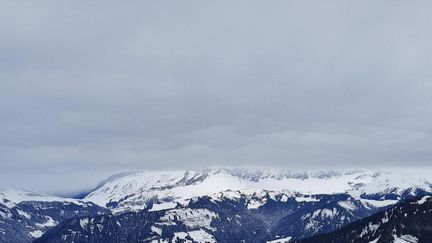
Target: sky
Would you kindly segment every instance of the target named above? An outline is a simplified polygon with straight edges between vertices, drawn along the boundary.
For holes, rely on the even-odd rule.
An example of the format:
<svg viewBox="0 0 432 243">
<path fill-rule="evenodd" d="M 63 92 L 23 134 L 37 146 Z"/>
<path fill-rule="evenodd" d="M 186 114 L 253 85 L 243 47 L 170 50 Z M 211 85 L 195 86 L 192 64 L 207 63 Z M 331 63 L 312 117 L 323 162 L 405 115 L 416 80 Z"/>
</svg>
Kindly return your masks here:
<svg viewBox="0 0 432 243">
<path fill-rule="evenodd" d="M 295 1 L 159 1 L 0 1 L 0 187 L 28 187 L 51 192 L 72 192 L 90 188 L 112 173 L 129 170 L 156 169 L 197 169 L 211 167 L 268 167 L 302 169 L 324 169 L 360 167 L 428 166 L 432 159 L 432 1 Z"/>
</svg>

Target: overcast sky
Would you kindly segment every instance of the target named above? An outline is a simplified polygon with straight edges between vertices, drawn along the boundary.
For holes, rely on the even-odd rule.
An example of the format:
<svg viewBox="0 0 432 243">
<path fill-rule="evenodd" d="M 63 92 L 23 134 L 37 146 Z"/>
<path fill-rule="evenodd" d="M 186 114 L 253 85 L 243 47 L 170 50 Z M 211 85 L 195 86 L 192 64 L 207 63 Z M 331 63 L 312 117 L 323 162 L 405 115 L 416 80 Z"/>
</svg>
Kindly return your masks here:
<svg viewBox="0 0 432 243">
<path fill-rule="evenodd" d="M 431 164 L 432 153 L 432 1 L 123 1 L 0 1 L 0 186 L 32 187 L 49 191 L 73 191 L 92 186 L 107 175 L 124 170 L 202 168 L 213 166 L 253 166 L 294 168 L 383 167 Z"/>
</svg>

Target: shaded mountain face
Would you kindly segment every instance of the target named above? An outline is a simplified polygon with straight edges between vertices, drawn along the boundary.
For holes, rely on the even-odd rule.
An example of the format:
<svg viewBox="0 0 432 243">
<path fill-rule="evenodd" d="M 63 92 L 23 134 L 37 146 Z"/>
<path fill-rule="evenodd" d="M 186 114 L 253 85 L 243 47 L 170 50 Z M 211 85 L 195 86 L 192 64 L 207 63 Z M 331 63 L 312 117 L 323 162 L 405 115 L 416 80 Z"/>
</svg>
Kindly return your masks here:
<svg viewBox="0 0 432 243">
<path fill-rule="evenodd" d="M 81 200 L 55 197 L 32 192 L 0 191 L 0 201 L 3 207 L 0 216 L 0 242 L 11 242 L 1 235 L 20 237 L 14 242 L 30 242 L 39 237 L 38 242 L 150 242 L 154 240 L 167 241 L 226 242 L 263 242 L 281 239 L 295 240 L 340 229 L 344 226 L 392 206 L 401 200 L 408 199 L 416 196 L 429 195 L 432 190 L 428 178 L 422 177 L 422 173 L 357 171 L 348 171 L 308 172 L 294 173 L 289 171 L 259 170 L 218 169 L 219 170 L 142 172 L 115 176 L 104 181 Z"/>
<path fill-rule="evenodd" d="M 0 204 L 0 242 L 15 243 L 31 242 L 35 239 L 39 238 L 44 232 L 53 227 L 64 220 L 78 216 L 87 215 L 96 215 L 110 213 L 107 209 L 90 202 L 84 202 L 79 200 L 58 198 L 32 192 L 11 190 L 1 192 L 3 197 Z"/>
<path fill-rule="evenodd" d="M 186 205 L 176 204 L 173 208 L 156 211 L 148 210 L 137 212 L 91 217 L 84 217 L 71 219 L 57 226 L 50 230 L 35 242 L 91 242 L 138 242 L 191 240 L 202 243 L 202 239 L 212 242 L 263 242 L 277 238 L 295 238 L 309 236 L 318 232 L 326 232 L 369 215 L 374 211 L 366 207 L 359 201 L 346 194 L 342 195 L 319 195 L 307 201 L 297 201 L 295 197 L 288 197 L 281 195 L 276 198 L 271 198 L 268 194 L 265 198 L 266 202 L 258 208 L 250 209 L 245 199 L 241 197 L 237 200 L 224 198 L 220 199 L 209 197 L 200 197 L 192 200 Z"/>
<path fill-rule="evenodd" d="M 359 201 L 346 194 L 337 195 L 318 195 L 305 201 L 297 201 L 296 197 L 285 198 L 284 200 L 274 200 L 268 196 L 266 203 L 255 209 L 249 209 L 244 199 L 235 200 L 229 199 L 216 200 L 210 197 L 197 198 L 191 201 L 185 206 L 178 204 L 171 208 L 157 211 L 147 210 L 116 215 L 106 215 L 102 216 L 73 218 L 51 229 L 35 242 L 136 242 L 176 242 L 180 241 L 197 242 L 265 242 L 280 239 L 286 239 L 295 240 L 336 230 L 348 224 L 362 219 L 377 211 L 366 207 Z M 341 242 L 348 242 L 345 238 Z"/>
<path fill-rule="evenodd" d="M 88 202 L 83 205 L 79 205 L 71 203 L 59 202 L 49 202 L 27 201 L 18 204 L 12 208 L 9 208 L 2 204 L 0 204 L 0 227 L 3 234 L 0 233 L 0 242 L 6 242 L 10 243 L 15 242 L 20 243 L 25 242 L 29 242 L 41 236 L 48 229 L 67 219 L 84 215 L 96 215 L 109 213 L 109 210 Z"/>
<path fill-rule="evenodd" d="M 299 243 L 326 242 L 342 243 L 349 242 L 361 243 L 372 242 L 378 243 L 399 242 L 405 242 L 412 243 L 416 242 L 423 243 L 431 242 L 432 238 L 432 199 L 429 195 L 419 199 L 406 201 L 396 205 L 388 209 L 353 223 L 341 229 L 334 232 L 316 236 L 299 241 Z"/>
</svg>

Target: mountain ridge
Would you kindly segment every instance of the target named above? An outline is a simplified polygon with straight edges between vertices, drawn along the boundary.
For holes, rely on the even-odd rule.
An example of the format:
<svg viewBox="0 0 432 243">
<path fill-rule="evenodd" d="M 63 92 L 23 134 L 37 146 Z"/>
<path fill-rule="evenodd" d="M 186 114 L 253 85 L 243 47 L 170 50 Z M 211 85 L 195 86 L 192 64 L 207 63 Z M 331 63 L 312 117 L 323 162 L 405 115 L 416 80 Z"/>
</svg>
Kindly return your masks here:
<svg viewBox="0 0 432 243">
<path fill-rule="evenodd" d="M 432 208 L 432 196 L 424 196 L 401 202 L 390 208 L 372 215 L 360 220 L 347 225 L 339 230 L 332 232 L 314 236 L 301 240 L 295 242 L 298 243 L 329 242 L 336 243 L 343 243 L 349 241 L 355 243 L 366 243 L 370 242 L 379 243 L 393 242 L 408 243 L 428 243 L 432 238 Z"/>
<path fill-rule="evenodd" d="M 399 200 L 405 192 L 410 194 L 410 190 L 418 190 L 429 191 L 432 179 L 420 177 L 403 172 L 373 171 L 362 170 L 338 171 L 299 172 L 285 171 L 259 170 L 229 169 L 212 169 L 214 170 L 190 171 L 185 170 L 167 171 L 142 171 L 118 177 L 108 180 L 101 186 L 87 195 L 84 199 L 105 207 L 109 204 L 114 211 L 133 210 L 143 210 L 148 202 L 156 200 L 165 201 L 177 201 L 182 202 L 198 196 L 212 196 L 225 191 L 255 192 L 260 193 L 265 191 L 292 195 L 299 194 L 307 195 L 322 194 L 347 193 L 357 198 L 380 201 L 388 199 L 393 200 Z"/>
<path fill-rule="evenodd" d="M 334 170 L 296 171 L 285 170 L 218 168 L 204 170 L 144 171 L 116 174 L 104 180 L 82 199 L 58 197 L 39 192 L 12 190 L 0 190 L 0 236 L 7 230 L 8 236 L 19 237 L 15 240 L 2 241 L 0 237 L 0 242 L 29 242 L 44 234 L 44 239 L 54 239 L 66 237 L 72 242 L 84 236 L 109 242 L 110 231 L 117 232 L 120 242 L 130 233 L 127 229 L 116 224 L 126 222 L 131 227 L 139 227 L 139 221 L 150 226 L 153 231 L 134 236 L 137 241 L 146 239 L 173 240 L 177 238 L 187 240 L 204 238 L 224 242 L 229 237 L 241 240 L 262 242 L 285 239 L 297 240 L 317 234 L 329 232 L 388 208 L 403 200 L 423 195 L 431 195 L 431 178 L 427 171 L 415 171 Z M 93 229 L 103 226 L 105 230 L 95 231 L 81 225 L 72 212 L 77 212 L 78 219 L 86 218 Z M 192 222 L 200 219 L 201 212 L 207 212 L 202 217 L 213 218 L 203 227 L 193 226 Z M 257 237 L 253 232 L 263 232 L 263 237 Z M 153 217 L 153 220 L 145 220 L 140 217 Z M 111 224 L 105 225 L 103 220 L 108 220 Z M 76 232 L 74 237 L 69 232 Z"/>
</svg>

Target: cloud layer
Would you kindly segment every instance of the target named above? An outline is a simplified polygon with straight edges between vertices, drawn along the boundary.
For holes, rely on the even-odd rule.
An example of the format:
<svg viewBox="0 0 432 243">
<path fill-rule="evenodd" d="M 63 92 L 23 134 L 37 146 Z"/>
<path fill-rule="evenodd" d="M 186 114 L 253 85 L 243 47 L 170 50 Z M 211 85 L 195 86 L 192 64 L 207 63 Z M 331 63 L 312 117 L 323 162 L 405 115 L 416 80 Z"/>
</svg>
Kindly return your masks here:
<svg viewBox="0 0 432 243">
<path fill-rule="evenodd" d="M 432 158 L 432 44 L 432 3 L 425 1 L 330 1 L 139 1 L 133 2 L 87 1 L 3 1 L 0 15 L 0 185 L 34 186 L 53 191 L 78 189 L 94 184 L 102 177 L 115 171 L 134 169 L 200 168 L 211 166 L 272 166 L 294 168 L 319 168 L 412 165 L 429 165 Z M 75 182 L 65 187 L 65 181 Z"/>
</svg>

